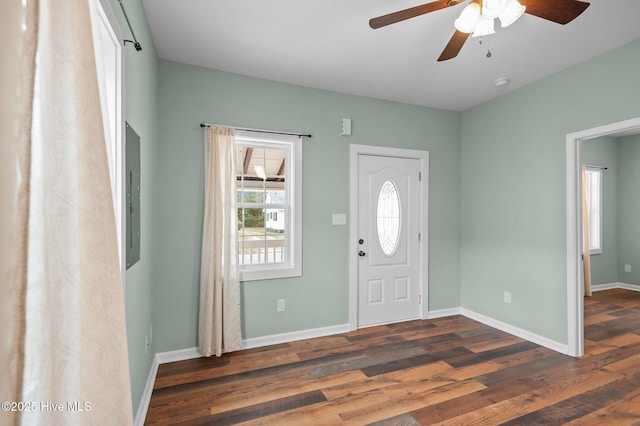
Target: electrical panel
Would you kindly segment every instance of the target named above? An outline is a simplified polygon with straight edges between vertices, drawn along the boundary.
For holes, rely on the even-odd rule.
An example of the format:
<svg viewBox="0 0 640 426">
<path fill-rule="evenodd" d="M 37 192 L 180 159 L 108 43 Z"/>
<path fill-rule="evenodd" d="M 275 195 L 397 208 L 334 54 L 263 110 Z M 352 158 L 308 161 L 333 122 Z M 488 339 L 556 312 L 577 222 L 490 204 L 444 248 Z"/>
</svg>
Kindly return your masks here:
<svg viewBox="0 0 640 426">
<path fill-rule="evenodd" d="M 138 135 L 130 125 L 126 122 L 126 211 L 126 239 L 125 243 L 126 261 L 127 270 L 140 259 L 140 236 L 141 230 L 140 209 L 140 176 L 140 139 Z"/>
</svg>

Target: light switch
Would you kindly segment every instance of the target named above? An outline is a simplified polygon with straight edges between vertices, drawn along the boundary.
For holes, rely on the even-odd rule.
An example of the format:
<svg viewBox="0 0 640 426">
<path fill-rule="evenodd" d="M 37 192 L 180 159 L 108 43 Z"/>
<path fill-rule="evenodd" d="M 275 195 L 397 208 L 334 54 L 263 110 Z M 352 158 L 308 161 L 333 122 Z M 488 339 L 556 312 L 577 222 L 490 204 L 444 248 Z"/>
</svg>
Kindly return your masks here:
<svg viewBox="0 0 640 426">
<path fill-rule="evenodd" d="M 346 214 L 332 214 L 332 225 L 346 225 Z"/>
<path fill-rule="evenodd" d="M 347 118 L 343 118 L 342 121 L 342 133 L 340 133 L 344 136 L 350 136 L 351 134 L 351 119 Z"/>
</svg>

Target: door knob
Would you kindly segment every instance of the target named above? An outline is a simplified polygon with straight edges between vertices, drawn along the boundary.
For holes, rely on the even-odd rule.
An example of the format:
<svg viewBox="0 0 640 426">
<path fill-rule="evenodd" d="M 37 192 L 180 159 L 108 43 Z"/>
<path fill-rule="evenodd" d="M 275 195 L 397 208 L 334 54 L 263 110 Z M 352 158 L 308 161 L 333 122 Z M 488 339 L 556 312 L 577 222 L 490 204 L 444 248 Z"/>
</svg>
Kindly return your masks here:
<svg viewBox="0 0 640 426">
<path fill-rule="evenodd" d="M 365 256 L 367 254 L 363 251 L 359 251 L 358 255 L 361 257 Z"/>
</svg>

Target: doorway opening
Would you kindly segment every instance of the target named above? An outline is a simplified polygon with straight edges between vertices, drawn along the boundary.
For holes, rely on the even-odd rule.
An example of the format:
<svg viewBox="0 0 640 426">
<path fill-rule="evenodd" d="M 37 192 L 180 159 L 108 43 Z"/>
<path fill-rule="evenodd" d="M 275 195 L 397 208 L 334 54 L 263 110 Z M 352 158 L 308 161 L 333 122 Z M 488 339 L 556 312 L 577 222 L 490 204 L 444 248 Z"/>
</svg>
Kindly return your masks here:
<svg viewBox="0 0 640 426">
<path fill-rule="evenodd" d="M 568 134 L 566 138 L 566 232 L 567 296 L 568 355 L 576 357 L 584 356 L 584 298 L 583 293 L 584 279 L 582 266 L 582 237 L 580 165 L 581 159 L 581 142 L 587 140 L 605 136 L 622 136 L 640 133 L 640 117 L 635 118 Z"/>
</svg>

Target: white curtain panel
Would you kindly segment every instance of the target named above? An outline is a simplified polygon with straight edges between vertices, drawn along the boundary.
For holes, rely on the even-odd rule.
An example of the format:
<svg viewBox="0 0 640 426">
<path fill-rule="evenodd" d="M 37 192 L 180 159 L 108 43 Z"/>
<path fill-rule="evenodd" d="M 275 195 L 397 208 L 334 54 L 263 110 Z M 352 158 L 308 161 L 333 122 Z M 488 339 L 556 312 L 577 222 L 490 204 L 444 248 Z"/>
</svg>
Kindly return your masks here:
<svg viewBox="0 0 640 426">
<path fill-rule="evenodd" d="M 236 199 L 236 161 L 234 135 L 233 130 L 225 127 L 214 126 L 207 129 L 205 145 L 205 201 L 201 269 L 199 325 L 199 347 L 203 355 L 209 356 L 240 350 L 242 341 L 241 329 L 240 292 L 236 246 L 237 224 Z"/>
<path fill-rule="evenodd" d="M 0 2 L 0 52 L 4 53 L 0 64 L 0 142 L 0 323 L 2 327 L 0 345 L 0 364 L 5 372 L 0 380 L 0 401 L 19 401 L 21 397 L 23 364 L 23 344 L 25 321 L 25 309 L 26 273 L 25 264 L 27 245 L 27 231 L 29 160 L 31 115 L 36 43 L 37 39 L 37 9 L 34 1 L 24 3 L 20 0 L 8 0 Z M 20 412 L 4 411 L 0 413 L 0 425 L 18 424 Z"/>
<path fill-rule="evenodd" d="M 587 202 L 588 195 L 587 190 L 586 166 L 582 166 L 581 171 L 582 193 L 582 210 L 583 240 L 583 251 L 582 249 L 583 267 L 584 295 L 588 296 L 592 296 L 591 278 L 590 255 L 590 225 L 589 210 Z"/>
<path fill-rule="evenodd" d="M 37 55 L 33 109 L 28 227 L 28 242 L 26 306 L 25 363 L 21 400 L 39 403 L 37 410 L 22 413 L 22 424 L 63 425 L 130 425 L 133 417 L 130 390 L 123 291 L 118 256 L 116 230 L 105 145 L 90 19 L 89 0 L 39 1 Z"/>
</svg>

